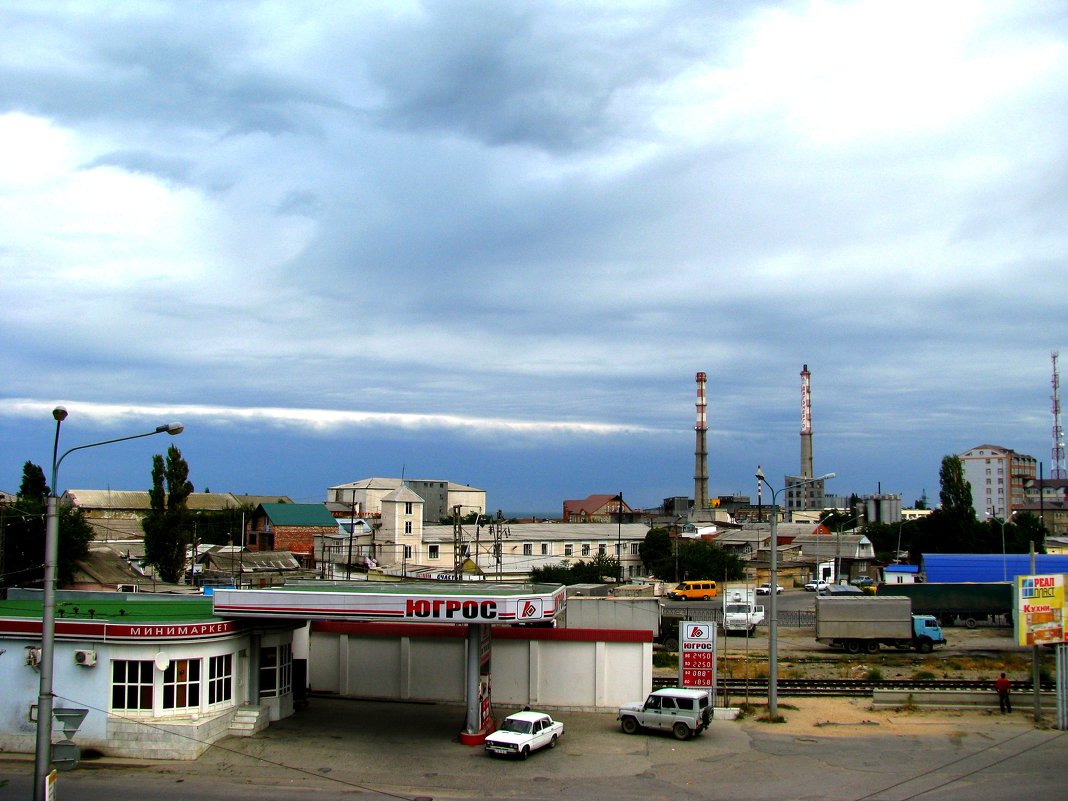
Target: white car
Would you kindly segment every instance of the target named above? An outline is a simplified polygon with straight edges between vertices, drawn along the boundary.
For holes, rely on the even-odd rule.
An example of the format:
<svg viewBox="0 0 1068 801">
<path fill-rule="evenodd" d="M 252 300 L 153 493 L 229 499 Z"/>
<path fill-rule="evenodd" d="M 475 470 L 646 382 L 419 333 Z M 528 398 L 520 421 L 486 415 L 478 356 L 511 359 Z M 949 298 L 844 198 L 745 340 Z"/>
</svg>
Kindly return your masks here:
<svg viewBox="0 0 1068 801">
<path fill-rule="evenodd" d="M 808 582 L 804 586 L 805 591 L 818 592 L 826 591 L 829 585 L 826 581 L 818 580 Z"/>
<path fill-rule="evenodd" d="M 555 748 L 564 731 L 563 722 L 555 721 L 547 714 L 533 711 L 523 711 L 507 716 L 497 731 L 487 737 L 484 746 L 487 753 L 519 757 L 525 760 L 530 753 L 544 747 Z"/>
<path fill-rule="evenodd" d="M 770 583 L 764 583 L 756 588 L 756 595 L 771 595 L 771 587 Z M 776 594 L 781 594 L 784 590 L 781 585 L 776 585 Z"/>
</svg>

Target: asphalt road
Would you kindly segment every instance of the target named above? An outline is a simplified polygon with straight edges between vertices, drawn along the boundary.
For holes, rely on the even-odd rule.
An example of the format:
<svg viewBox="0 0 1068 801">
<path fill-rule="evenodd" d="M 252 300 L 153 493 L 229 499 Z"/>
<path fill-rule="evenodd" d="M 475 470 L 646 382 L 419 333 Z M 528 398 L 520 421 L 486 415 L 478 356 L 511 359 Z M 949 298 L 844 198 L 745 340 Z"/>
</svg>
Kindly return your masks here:
<svg viewBox="0 0 1068 801">
<path fill-rule="evenodd" d="M 480 749 L 457 744 L 455 737 L 464 710 L 451 706 L 378 703 L 315 698 L 308 707 L 253 738 L 227 738 L 195 762 L 100 764 L 60 775 L 57 798 L 84 801 L 203 799 L 309 799 L 466 799 L 551 801 L 659 801 L 811 799 L 986 801 L 1061 797 L 1068 773 L 1066 733 L 1032 728 L 1022 717 L 1012 725 L 930 736 L 902 736 L 865 730 L 854 737 L 778 735 L 774 726 L 753 721 L 714 721 L 710 731 L 685 743 L 660 734 L 624 735 L 611 713 L 561 713 L 567 729 L 559 748 L 536 753 L 526 762 L 489 757 Z M 32 762 L 0 762 L 0 799 L 28 798 Z"/>
</svg>

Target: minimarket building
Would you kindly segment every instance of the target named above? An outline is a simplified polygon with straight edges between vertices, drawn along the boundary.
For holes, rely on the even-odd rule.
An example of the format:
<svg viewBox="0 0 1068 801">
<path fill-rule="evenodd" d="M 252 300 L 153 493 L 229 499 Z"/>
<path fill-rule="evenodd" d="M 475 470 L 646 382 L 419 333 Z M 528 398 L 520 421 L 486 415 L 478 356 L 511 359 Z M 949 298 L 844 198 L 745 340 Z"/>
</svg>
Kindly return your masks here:
<svg viewBox="0 0 1068 801">
<path fill-rule="evenodd" d="M 311 695 L 460 704 L 468 710 L 459 741 L 475 745 L 494 727 L 495 708 L 535 707 L 560 710 L 606 710 L 645 695 L 652 687 L 651 631 L 556 628 L 555 623 L 565 606 L 564 587 L 490 583 L 345 583 L 262 590 L 215 589 L 213 596 L 58 592 L 53 680 L 55 716 L 53 741 L 71 738 L 81 748 L 116 757 L 194 759 L 221 737 L 251 734 L 290 714 Z M 34 752 L 41 638 L 41 600 L 38 591 L 16 591 L 0 604 L 0 677 L 8 691 L 0 697 L 0 751 Z M 85 713 L 75 732 L 63 729 L 63 720 Z M 306 714 L 316 713 L 312 699 Z"/>
</svg>

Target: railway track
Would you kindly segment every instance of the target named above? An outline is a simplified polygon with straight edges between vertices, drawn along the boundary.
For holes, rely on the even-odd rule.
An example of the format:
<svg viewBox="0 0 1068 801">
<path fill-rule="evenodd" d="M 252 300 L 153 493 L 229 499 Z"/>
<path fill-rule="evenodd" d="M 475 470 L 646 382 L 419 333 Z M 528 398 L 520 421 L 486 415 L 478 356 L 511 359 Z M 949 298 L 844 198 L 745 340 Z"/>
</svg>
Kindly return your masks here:
<svg viewBox="0 0 1068 801">
<path fill-rule="evenodd" d="M 986 690 L 993 692 L 993 682 L 977 680 L 884 680 L 876 681 L 844 679 L 778 679 L 777 690 L 779 696 L 869 697 L 877 689 L 913 690 L 917 691 Z M 767 678 L 719 678 L 717 691 L 737 695 L 747 690 L 754 695 L 766 694 L 768 687 Z M 676 686 L 677 680 L 672 677 L 653 677 L 653 689 Z M 1012 690 L 1018 692 L 1029 692 L 1033 689 L 1030 681 L 1012 681 Z M 1043 690 L 1053 690 L 1053 684 L 1044 682 L 1039 686 Z"/>
</svg>

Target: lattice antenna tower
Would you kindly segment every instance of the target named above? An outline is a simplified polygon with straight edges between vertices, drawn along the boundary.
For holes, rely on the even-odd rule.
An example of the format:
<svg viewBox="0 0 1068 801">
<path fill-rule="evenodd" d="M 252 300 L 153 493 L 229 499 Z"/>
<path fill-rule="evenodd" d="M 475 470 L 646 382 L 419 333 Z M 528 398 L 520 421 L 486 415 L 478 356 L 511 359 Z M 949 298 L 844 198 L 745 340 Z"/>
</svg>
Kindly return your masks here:
<svg viewBox="0 0 1068 801">
<path fill-rule="evenodd" d="M 1051 468 L 1051 479 L 1068 479 L 1068 469 L 1066 469 L 1065 444 L 1063 431 L 1060 418 L 1060 398 L 1058 362 L 1059 352 L 1054 350 L 1051 354 L 1052 364 L 1052 412 L 1053 416 L 1052 439 Z"/>
</svg>

